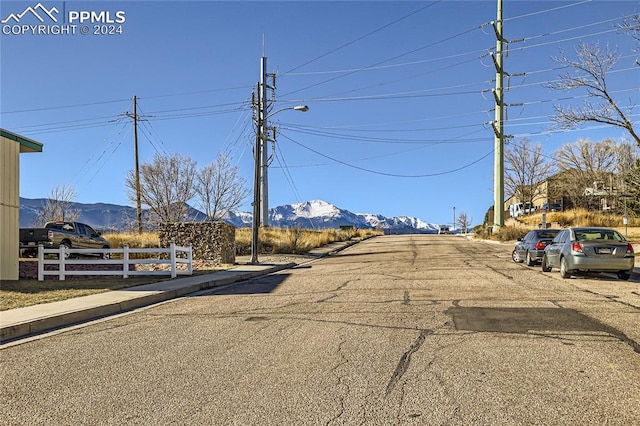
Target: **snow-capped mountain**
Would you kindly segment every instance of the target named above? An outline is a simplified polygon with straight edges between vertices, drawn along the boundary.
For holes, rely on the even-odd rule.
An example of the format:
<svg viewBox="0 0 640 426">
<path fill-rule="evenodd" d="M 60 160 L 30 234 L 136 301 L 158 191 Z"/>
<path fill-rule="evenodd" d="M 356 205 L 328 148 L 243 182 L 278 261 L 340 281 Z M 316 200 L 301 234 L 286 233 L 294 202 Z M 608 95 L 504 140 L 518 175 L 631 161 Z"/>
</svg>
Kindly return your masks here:
<svg viewBox="0 0 640 426">
<path fill-rule="evenodd" d="M 353 226 L 357 228 L 374 228 L 381 229 L 388 233 L 438 233 L 439 226 L 435 224 L 430 224 L 418 218 L 405 216 L 388 218 L 379 214 L 355 213 L 340 208 L 330 203 L 320 200 L 314 200 L 295 204 L 280 206 L 270 209 L 270 220 L 269 225 L 273 227 L 294 227 L 320 229 L 338 228 L 342 226 Z M 225 220 L 237 227 L 246 227 L 251 226 L 252 217 L 251 213 L 235 213 L 228 216 Z"/>
<path fill-rule="evenodd" d="M 340 226 L 371 227 L 361 217 L 347 210 L 341 209 L 332 204 L 319 200 L 315 200 L 296 204 L 280 206 L 270 210 L 270 225 L 276 227 L 286 227 L 315 228 L 323 229 L 326 228 L 339 228 Z"/>
<path fill-rule="evenodd" d="M 437 233 L 439 226 L 414 217 L 404 216 L 388 218 L 379 214 L 353 213 L 327 202 L 319 200 L 314 200 L 295 204 L 279 206 L 270 209 L 270 226 L 275 227 L 288 228 L 295 227 L 313 229 L 325 229 L 338 228 L 342 226 L 352 226 L 356 228 L 371 228 L 380 229 L 387 233 Z M 99 203 L 94 204 L 72 203 L 71 208 L 79 212 L 78 221 L 88 224 L 97 229 L 113 229 L 120 230 L 132 228 L 135 221 L 135 209 L 131 207 Z M 32 227 L 37 213 L 45 201 L 44 199 L 29 199 L 21 198 L 20 217 L 20 227 Z M 225 221 L 237 227 L 252 227 L 252 212 L 232 212 L 225 217 Z M 194 220 L 202 220 L 204 214 L 192 208 L 189 215 Z"/>
</svg>

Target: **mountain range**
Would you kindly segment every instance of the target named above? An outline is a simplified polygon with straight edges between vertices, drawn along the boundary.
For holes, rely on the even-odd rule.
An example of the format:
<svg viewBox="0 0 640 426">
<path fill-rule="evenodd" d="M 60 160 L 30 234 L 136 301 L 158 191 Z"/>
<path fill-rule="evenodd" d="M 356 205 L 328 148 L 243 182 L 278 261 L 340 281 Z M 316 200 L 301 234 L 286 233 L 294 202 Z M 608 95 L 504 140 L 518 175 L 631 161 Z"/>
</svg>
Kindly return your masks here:
<svg viewBox="0 0 640 426">
<path fill-rule="evenodd" d="M 338 228 L 342 226 L 352 226 L 359 229 L 366 228 L 373 228 L 380 229 L 387 233 L 399 234 L 414 233 L 438 233 L 439 226 L 414 217 L 402 216 L 388 218 L 379 214 L 353 213 L 327 202 L 319 200 L 314 200 L 295 204 L 279 206 L 270 209 L 270 226 L 281 228 L 297 227 L 311 229 L 325 229 Z M 136 217 L 136 209 L 132 207 L 102 203 L 87 204 L 79 203 L 72 203 L 70 208 L 79 212 L 78 221 L 89 225 L 97 229 L 121 231 L 134 228 Z M 20 197 L 20 227 L 30 227 L 34 225 L 38 214 L 46 200 L 42 199 L 29 199 Z M 252 223 L 252 214 L 247 212 L 234 212 L 227 215 L 224 220 L 237 228 L 250 227 Z M 198 210 L 189 207 L 189 219 L 195 221 L 202 221 L 206 216 Z"/>
</svg>

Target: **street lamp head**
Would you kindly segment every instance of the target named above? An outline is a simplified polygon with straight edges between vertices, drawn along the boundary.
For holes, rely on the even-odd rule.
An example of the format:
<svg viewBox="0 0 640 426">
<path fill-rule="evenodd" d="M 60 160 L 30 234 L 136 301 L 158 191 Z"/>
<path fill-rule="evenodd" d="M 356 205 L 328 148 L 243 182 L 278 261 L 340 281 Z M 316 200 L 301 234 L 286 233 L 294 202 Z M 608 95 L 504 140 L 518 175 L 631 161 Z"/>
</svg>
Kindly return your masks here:
<svg viewBox="0 0 640 426">
<path fill-rule="evenodd" d="M 310 108 L 306 105 L 300 105 L 293 107 L 293 109 L 298 111 L 307 112 L 309 109 Z"/>
</svg>

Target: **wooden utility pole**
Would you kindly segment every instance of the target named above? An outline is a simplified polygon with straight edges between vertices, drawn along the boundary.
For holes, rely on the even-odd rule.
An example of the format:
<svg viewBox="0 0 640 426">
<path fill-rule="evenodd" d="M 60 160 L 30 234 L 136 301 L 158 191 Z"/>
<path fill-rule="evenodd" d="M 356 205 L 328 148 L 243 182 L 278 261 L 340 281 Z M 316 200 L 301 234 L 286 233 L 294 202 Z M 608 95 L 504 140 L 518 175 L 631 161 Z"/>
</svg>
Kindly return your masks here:
<svg viewBox="0 0 640 426">
<path fill-rule="evenodd" d="M 136 186 L 137 217 L 137 223 L 138 233 L 141 234 L 142 232 L 142 222 L 141 203 L 140 184 L 139 161 L 138 148 L 137 125 L 138 121 L 137 110 L 137 99 L 135 95 L 133 98 L 133 113 L 132 117 L 133 121 L 134 141 L 135 172 Z"/>
</svg>

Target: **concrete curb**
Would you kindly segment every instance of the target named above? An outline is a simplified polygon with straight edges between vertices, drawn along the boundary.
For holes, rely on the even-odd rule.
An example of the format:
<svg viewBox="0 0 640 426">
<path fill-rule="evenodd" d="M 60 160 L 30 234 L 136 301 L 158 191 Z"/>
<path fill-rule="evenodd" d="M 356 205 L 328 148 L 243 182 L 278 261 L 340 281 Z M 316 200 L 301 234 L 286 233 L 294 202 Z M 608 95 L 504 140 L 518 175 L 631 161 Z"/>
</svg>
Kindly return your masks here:
<svg viewBox="0 0 640 426">
<path fill-rule="evenodd" d="M 241 265 L 232 269 L 205 274 L 180 278 L 65 300 L 10 310 L 0 312 L 0 345 L 25 337 L 39 334 L 101 318 L 122 313 L 207 289 L 235 283 L 297 266 L 297 263 L 265 263 L 254 265 Z M 334 254 L 358 243 L 360 240 L 337 242 L 307 252 L 307 262 Z"/>
<path fill-rule="evenodd" d="M 4 344 L 16 339 L 117 314 L 179 297 L 199 291 L 246 280 L 293 267 L 295 263 L 244 265 L 230 270 L 154 283 L 60 301 L 4 311 L 0 312 L 0 343 Z"/>
</svg>

